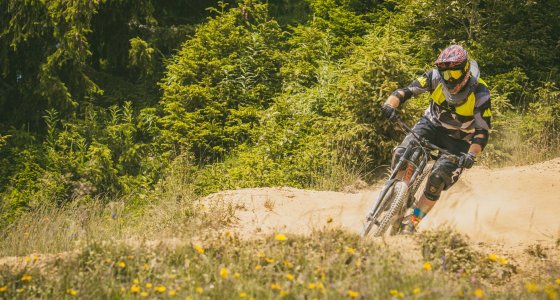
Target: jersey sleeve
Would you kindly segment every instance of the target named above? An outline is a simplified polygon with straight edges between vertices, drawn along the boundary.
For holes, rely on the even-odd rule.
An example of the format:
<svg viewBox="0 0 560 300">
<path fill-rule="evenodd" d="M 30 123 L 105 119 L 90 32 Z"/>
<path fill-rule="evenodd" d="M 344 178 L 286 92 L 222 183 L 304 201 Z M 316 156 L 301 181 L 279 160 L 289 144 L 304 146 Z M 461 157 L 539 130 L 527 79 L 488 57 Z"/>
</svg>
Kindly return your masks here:
<svg viewBox="0 0 560 300">
<path fill-rule="evenodd" d="M 492 118 L 491 106 L 490 93 L 488 89 L 485 84 L 479 83 L 475 92 L 476 101 L 474 110 L 475 130 L 489 130 L 491 127 L 491 116 Z"/>
</svg>

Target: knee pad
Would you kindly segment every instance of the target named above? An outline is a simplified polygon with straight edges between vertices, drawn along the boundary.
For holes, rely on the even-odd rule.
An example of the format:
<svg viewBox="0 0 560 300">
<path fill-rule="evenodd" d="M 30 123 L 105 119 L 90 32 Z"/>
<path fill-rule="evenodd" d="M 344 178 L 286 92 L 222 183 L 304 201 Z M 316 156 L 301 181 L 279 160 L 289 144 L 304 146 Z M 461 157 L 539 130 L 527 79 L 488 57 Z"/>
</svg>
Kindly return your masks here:
<svg viewBox="0 0 560 300">
<path fill-rule="evenodd" d="M 428 199 L 432 201 L 435 201 L 439 199 L 442 190 L 445 188 L 446 184 L 445 175 L 435 170 L 430 176 L 428 179 L 425 190 L 424 191 L 424 196 Z"/>
<path fill-rule="evenodd" d="M 393 155 L 391 163 L 391 169 L 394 169 L 396 166 L 400 158 L 404 153 L 406 150 L 406 148 L 404 147 L 399 146 L 399 147 L 394 148 L 393 153 Z"/>
</svg>

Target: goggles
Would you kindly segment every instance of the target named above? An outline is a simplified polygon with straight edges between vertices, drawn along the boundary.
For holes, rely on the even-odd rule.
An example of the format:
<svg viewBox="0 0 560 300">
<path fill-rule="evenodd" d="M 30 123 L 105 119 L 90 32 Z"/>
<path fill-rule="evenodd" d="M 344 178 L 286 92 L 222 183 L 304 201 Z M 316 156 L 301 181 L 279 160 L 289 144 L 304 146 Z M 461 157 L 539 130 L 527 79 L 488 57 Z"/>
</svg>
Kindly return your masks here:
<svg viewBox="0 0 560 300">
<path fill-rule="evenodd" d="M 453 79 L 457 80 L 461 78 L 464 74 L 464 71 L 462 70 L 447 70 L 443 71 L 440 71 L 441 74 L 444 80 L 449 81 L 450 81 Z"/>
<path fill-rule="evenodd" d="M 466 74 L 467 70 L 469 70 L 470 65 L 467 61 L 463 69 L 457 69 L 439 70 L 441 77 L 446 81 L 455 81 L 461 79 Z"/>
</svg>

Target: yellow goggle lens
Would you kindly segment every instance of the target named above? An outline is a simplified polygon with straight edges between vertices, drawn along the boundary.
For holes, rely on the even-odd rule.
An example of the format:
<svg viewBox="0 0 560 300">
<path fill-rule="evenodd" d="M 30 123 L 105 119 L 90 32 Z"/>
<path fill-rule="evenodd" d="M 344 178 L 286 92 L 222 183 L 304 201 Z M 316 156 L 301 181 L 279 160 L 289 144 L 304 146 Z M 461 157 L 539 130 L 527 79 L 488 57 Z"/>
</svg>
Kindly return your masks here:
<svg viewBox="0 0 560 300">
<path fill-rule="evenodd" d="M 463 75 L 463 71 L 461 70 L 447 70 L 442 72 L 445 80 L 450 80 L 451 78 L 455 79 L 459 79 Z"/>
</svg>

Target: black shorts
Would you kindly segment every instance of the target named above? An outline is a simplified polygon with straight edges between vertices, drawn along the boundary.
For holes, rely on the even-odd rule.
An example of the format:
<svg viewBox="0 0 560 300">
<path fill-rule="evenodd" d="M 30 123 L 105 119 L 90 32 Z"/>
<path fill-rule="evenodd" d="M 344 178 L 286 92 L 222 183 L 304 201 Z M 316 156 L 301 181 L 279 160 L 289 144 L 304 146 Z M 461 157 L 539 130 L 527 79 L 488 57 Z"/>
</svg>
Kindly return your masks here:
<svg viewBox="0 0 560 300">
<path fill-rule="evenodd" d="M 412 131 L 419 136 L 424 138 L 433 144 L 444 149 L 457 156 L 461 156 L 468 152 L 470 145 L 467 141 L 453 138 L 449 136 L 446 129 L 440 126 L 437 126 L 423 116 L 413 128 Z M 444 190 L 446 190 L 454 184 L 458 179 L 463 170 L 458 165 L 458 164 L 442 157 L 439 157 L 432 168 L 432 173 L 437 171 L 439 173 L 445 178 L 445 185 Z M 393 168 L 405 149 L 413 138 L 412 134 L 408 134 L 400 145 L 396 149 L 393 159 Z"/>
</svg>

